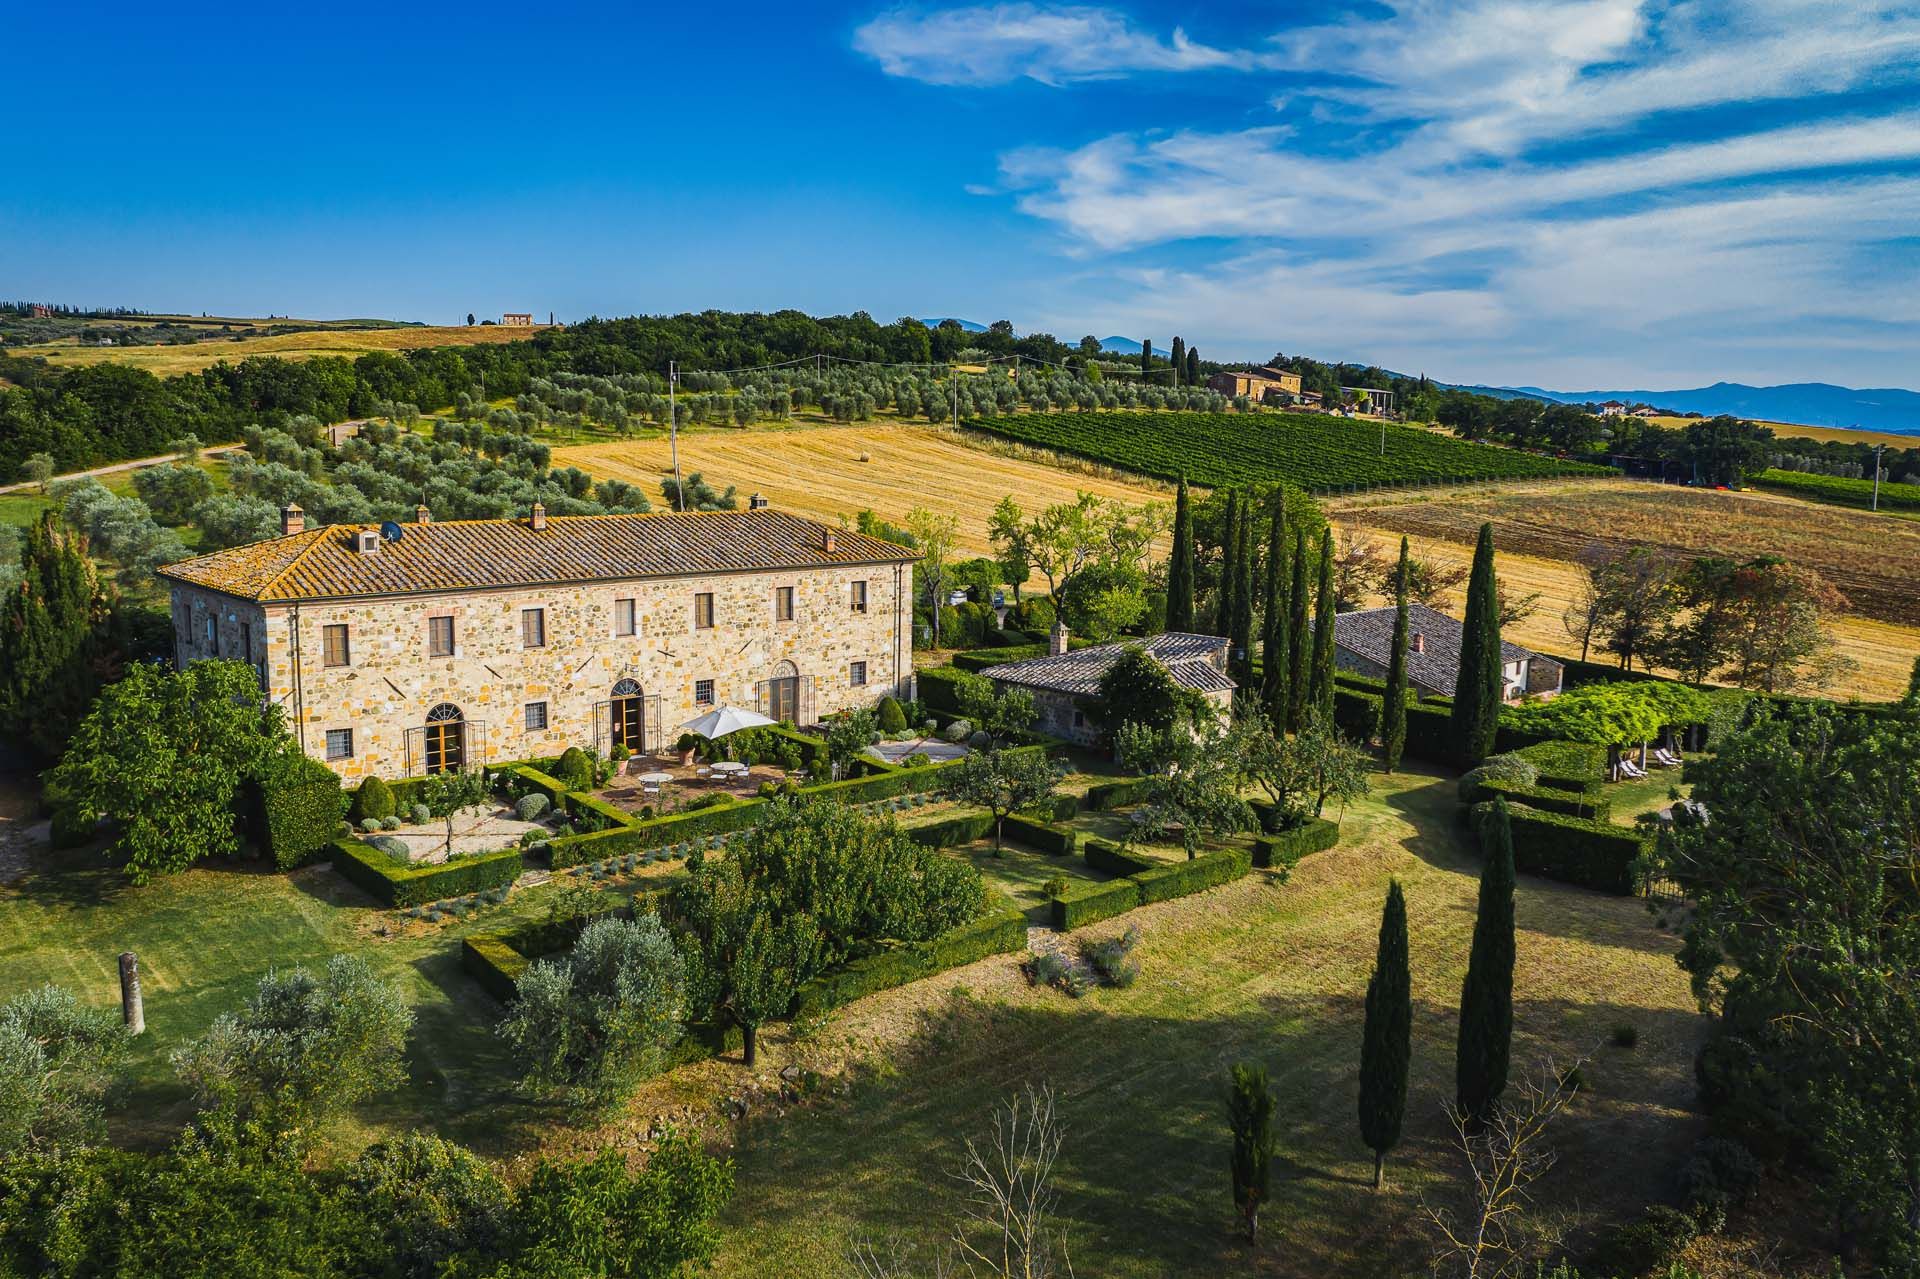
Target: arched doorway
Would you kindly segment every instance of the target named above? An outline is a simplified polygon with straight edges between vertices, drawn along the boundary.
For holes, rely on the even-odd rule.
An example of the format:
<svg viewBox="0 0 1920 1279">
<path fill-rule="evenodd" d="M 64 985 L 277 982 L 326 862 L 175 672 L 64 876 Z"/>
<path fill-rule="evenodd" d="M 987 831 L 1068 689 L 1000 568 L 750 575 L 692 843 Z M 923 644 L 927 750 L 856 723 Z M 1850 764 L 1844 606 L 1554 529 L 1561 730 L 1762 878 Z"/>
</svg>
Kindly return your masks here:
<svg viewBox="0 0 1920 1279">
<path fill-rule="evenodd" d="M 449 703 L 440 703 L 428 711 L 424 727 L 424 760 L 426 772 L 430 774 L 459 770 L 464 767 L 466 752 L 464 715 L 460 708 Z"/>
<path fill-rule="evenodd" d="M 775 669 L 767 685 L 767 716 L 779 722 L 800 722 L 800 681 L 796 666 L 790 661 L 782 661 Z"/>
<path fill-rule="evenodd" d="M 631 752 L 637 754 L 644 753 L 645 729 L 645 701 L 642 689 L 633 679 L 622 679 L 613 687 L 610 704 L 610 741 L 613 746 L 624 746 Z"/>
</svg>

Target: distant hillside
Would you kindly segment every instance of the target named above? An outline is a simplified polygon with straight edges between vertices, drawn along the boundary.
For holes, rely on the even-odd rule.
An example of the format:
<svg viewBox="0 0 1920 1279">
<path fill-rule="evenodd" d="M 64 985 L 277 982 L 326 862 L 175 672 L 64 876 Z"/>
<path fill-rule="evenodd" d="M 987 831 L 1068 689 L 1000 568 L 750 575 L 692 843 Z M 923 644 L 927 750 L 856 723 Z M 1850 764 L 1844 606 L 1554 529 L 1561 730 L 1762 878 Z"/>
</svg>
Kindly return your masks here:
<svg viewBox="0 0 1920 1279">
<path fill-rule="evenodd" d="M 1764 387 L 1722 382 L 1705 387 L 1679 390 L 1598 390 L 1575 392 L 1554 391 L 1528 386 L 1509 388 L 1470 387 L 1465 389 L 1506 398 L 1525 397 L 1568 403 L 1602 402 L 1609 400 L 1648 404 L 1678 414 L 1697 412 L 1709 416 L 1721 414 L 1822 427 L 1854 428 L 1920 435 L 1920 392 L 1896 388 L 1855 389 L 1818 382 Z"/>
<path fill-rule="evenodd" d="M 1138 355 L 1142 349 L 1142 341 L 1118 336 L 1111 336 L 1101 339 L 1101 349 L 1105 352 L 1130 355 Z"/>
<path fill-rule="evenodd" d="M 987 331 L 988 326 L 971 321 L 954 317 L 939 317 L 935 318 L 927 318 L 921 321 L 930 328 L 937 327 L 950 319 L 965 331 L 977 333 Z"/>
</svg>

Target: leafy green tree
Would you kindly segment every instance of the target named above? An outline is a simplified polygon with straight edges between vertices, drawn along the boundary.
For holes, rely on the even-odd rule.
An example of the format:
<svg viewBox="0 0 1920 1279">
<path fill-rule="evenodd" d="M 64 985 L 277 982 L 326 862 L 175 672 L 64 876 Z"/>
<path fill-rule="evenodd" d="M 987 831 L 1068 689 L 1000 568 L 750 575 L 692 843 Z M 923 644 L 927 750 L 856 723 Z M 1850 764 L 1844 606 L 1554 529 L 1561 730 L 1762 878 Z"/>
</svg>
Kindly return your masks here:
<svg viewBox="0 0 1920 1279">
<path fill-rule="evenodd" d="M 1336 604 L 1333 569 L 1334 555 L 1331 528 L 1323 531 L 1319 560 L 1319 573 L 1308 699 L 1309 713 L 1322 715 L 1330 723 L 1333 716 L 1335 688 L 1334 640 Z"/>
<path fill-rule="evenodd" d="M 1172 544 L 1167 575 L 1167 629 L 1176 632 L 1192 632 L 1195 624 L 1194 608 L 1195 596 L 1195 549 L 1189 489 L 1184 474 L 1179 481 L 1173 519 Z"/>
<path fill-rule="evenodd" d="M 0 1160 L 33 1149 L 84 1144 L 97 1138 L 102 1128 L 102 1102 L 129 1038 L 113 1011 L 84 1006 L 68 991 L 50 984 L 15 995 L 0 1004 Z"/>
<path fill-rule="evenodd" d="M 458 1145 L 428 1133 L 410 1131 L 393 1140 L 368 1147 L 342 1169 L 342 1201 L 350 1216 L 369 1234 L 366 1251 L 379 1270 L 409 1279 L 436 1279 L 450 1260 L 497 1257 L 513 1223 L 513 1194 L 490 1164 Z"/>
<path fill-rule="evenodd" d="M 1407 730 L 1407 700 L 1409 689 L 1407 659 L 1409 646 L 1408 539 L 1403 535 L 1395 581 L 1396 618 L 1390 649 L 1388 674 L 1383 703 L 1381 738 L 1385 770 L 1390 774 L 1397 768 L 1404 752 Z"/>
<path fill-rule="evenodd" d="M 1451 731 L 1456 758 L 1465 766 L 1472 767 L 1492 752 L 1503 691 L 1503 653 L 1499 629 L 1492 524 L 1482 524 L 1468 587 L 1459 666 L 1451 715 Z"/>
<path fill-rule="evenodd" d="M 1771 465 L 1774 437 L 1773 429 L 1726 415 L 1689 423 L 1681 442 L 1680 457 L 1694 467 L 1697 479 L 1710 484 L 1736 486 Z"/>
<path fill-rule="evenodd" d="M 1210 718 L 1211 708 L 1201 695 L 1178 684 L 1167 666 L 1138 645 L 1129 645 L 1101 676 L 1099 700 L 1088 709 L 1099 718 L 1111 738 L 1127 724 L 1137 723 L 1157 732 L 1190 725 Z"/>
<path fill-rule="evenodd" d="M 1186 381 L 1189 386 L 1199 386 L 1201 378 L 1200 365 L 1197 348 L 1189 346 L 1186 355 Z"/>
<path fill-rule="evenodd" d="M 201 531 L 203 552 L 250 544 L 277 536 L 280 530 L 280 513 L 269 501 L 233 494 L 216 494 L 202 501 L 192 509 L 191 520 Z"/>
<path fill-rule="evenodd" d="M 146 503 L 156 519 L 165 524 L 180 525 L 187 522 L 194 508 L 213 495 L 212 479 L 205 470 L 195 465 L 166 464 L 135 471 L 134 486 L 139 498 Z"/>
<path fill-rule="evenodd" d="M 1473 1125 L 1484 1125 L 1491 1117 L 1508 1082 L 1513 1019 L 1512 988 L 1516 952 L 1514 906 L 1515 874 L 1511 830 L 1505 800 L 1496 798 L 1479 832 L 1485 857 L 1468 968 L 1462 991 L 1456 1058 L 1456 1105 Z"/>
<path fill-rule="evenodd" d="M 962 714 L 977 730 L 987 732 L 994 743 L 1002 745 L 1021 737 L 1030 729 L 1039 712 L 1029 690 L 1012 686 L 1002 687 L 980 675 L 957 681 L 956 696 Z"/>
<path fill-rule="evenodd" d="M 21 465 L 19 472 L 20 479 L 36 486 L 44 495 L 56 468 L 55 459 L 49 454 L 42 451 L 29 455 Z"/>
<path fill-rule="evenodd" d="M 871 710 L 861 707 L 837 713 L 828 719 L 826 739 L 829 761 L 835 777 L 841 777 L 856 759 L 872 745 L 879 733 L 877 720 Z"/>
<path fill-rule="evenodd" d="M 1013 813 L 1037 807 L 1057 793 L 1060 779 L 1058 769 L 1037 750 L 991 750 L 971 753 L 945 770 L 946 793 L 957 802 L 987 809 L 995 819 L 995 851 L 1002 849 L 1004 819 Z"/>
<path fill-rule="evenodd" d="M 1290 670 L 1287 620 L 1285 522 L 1285 494 L 1275 494 L 1267 550 L 1267 567 L 1263 605 L 1262 678 L 1260 701 L 1267 720 L 1283 729 L 1287 720 L 1287 693 Z"/>
<path fill-rule="evenodd" d="M 130 668 L 122 680 L 107 687 L 75 731 L 67 752 L 49 776 L 49 785 L 76 824 L 88 826 L 105 817 L 117 826 L 116 847 L 133 882 L 180 870 L 209 856 L 232 856 L 241 850 L 235 822 L 235 803 L 241 786 L 274 753 L 292 749 L 277 706 L 264 704 L 253 668 L 237 661 L 201 661 L 173 674 L 145 664 Z"/>
<path fill-rule="evenodd" d="M 1229 732 L 1228 752 L 1238 761 L 1244 779 L 1261 787 L 1281 813 L 1286 829 L 1295 828 L 1310 818 L 1322 817 L 1327 801 L 1338 800 L 1343 806 L 1368 793 L 1366 753 L 1323 716 L 1313 712 L 1299 731 L 1290 737 L 1260 712 L 1239 715 Z"/>
<path fill-rule="evenodd" d="M 1704 1011 L 1718 1013 L 1715 1036 L 1701 1053 L 1697 1069 L 1704 1097 L 1719 1127 L 1758 1150 L 1800 1150 L 1820 1168 L 1817 1190 L 1834 1214 L 1835 1225 L 1872 1245 L 1883 1273 L 1909 1275 L 1920 1262 L 1920 1039 L 1920 901 L 1914 893 L 1914 851 L 1920 844 L 1920 716 L 1908 709 L 1870 717 L 1819 704 L 1779 709 L 1756 706 L 1751 722 L 1689 768 L 1693 799 L 1706 807 L 1710 820 L 1677 822 L 1659 837 L 1652 869 L 1677 881 L 1696 906 L 1679 956 Z"/>
<path fill-rule="evenodd" d="M 1384 1156 L 1401 1141 L 1410 1068 L 1411 1004 L 1409 945 L 1405 898 L 1398 879 L 1391 880 L 1379 929 L 1375 965 L 1367 987 L 1360 1071 L 1359 1117 L 1362 1140 L 1375 1153 L 1374 1189 L 1384 1188 Z"/>
<path fill-rule="evenodd" d="M 730 1019 L 743 1030 L 744 1064 L 751 1069 L 757 1062 L 757 1031 L 766 1020 L 786 1013 L 801 985 L 820 968 L 820 937 L 807 913 L 779 914 L 773 898 L 757 890 L 732 858 L 692 867 L 693 875 L 676 893 L 678 909 L 691 926 L 694 943 L 687 953 L 689 985 L 695 1005 Z"/>
<path fill-rule="evenodd" d="M 454 854 L 455 819 L 460 812 L 488 801 L 489 793 L 484 774 L 478 770 L 461 772 L 449 770 L 427 776 L 417 792 L 417 802 L 425 806 L 430 817 L 445 822 L 445 853 L 449 858 Z"/>
<path fill-rule="evenodd" d="M 1309 624 L 1309 592 L 1307 582 L 1308 557 L 1304 527 L 1296 529 L 1291 571 L 1288 653 L 1290 657 L 1286 726 L 1289 731 L 1296 730 L 1305 722 L 1309 700 L 1311 635 Z"/>
<path fill-rule="evenodd" d="M 1190 861 L 1204 842 L 1254 828 L 1253 812 L 1240 796 L 1243 766 L 1231 735 L 1215 732 L 1210 722 L 1193 729 L 1183 725 L 1157 730 L 1137 722 L 1124 725 L 1117 736 L 1118 751 L 1125 766 L 1147 777 L 1146 796 L 1128 829 L 1127 840 L 1161 840 L 1176 832 Z"/>
<path fill-rule="evenodd" d="M 1145 339 L 1142 343 L 1142 349 L 1140 357 L 1140 366 L 1143 376 L 1143 383 L 1146 375 L 1151 372 L 1152 352 L 1152 339 Z"/>
<path fill-rule="evenodd" d="M 566 957 L 536 961 L 517 980 L 515 1002 L 497 1029 L 513 1045 L 526 1082 L 538 1088 L 563 1090 L 583 1103 L 604 1103 L 618 1098 L 631 1084 L 660 1070 L 681 1033 L 687 998 L 685 963 L 657 916 L 645 915 L 631 921 L 605 917 L 589 922 Z"/>
<path fill-rule="evenodd" d="M 1240 1062 L 1231 1069 L 1227 1098 L 1229 1125 L 1232 1136 L 1230 1167 L 1234 1205 L 1245 1224 L 1249 1241 L 1257 1239 L 1260 1209 L 1268 1197 L 1271 1167 L 1275 1146 L 1272 1124 L 1275 1102 L 1265 1067 Z"/>
<path fill-rule="evenodd" d="M 921 579 L 928 593 L 933 630 L 933 644 L 937 649 L 941 643 L 941 613 L 947 602 L 950 588 L 948 563 L 958 537 L 958 517 L 953 515 L 937 513 L 928 508 L 916 506 L 907 514 L 906 529 L 923 558 L 915 568 L 915 576 Z"/>
<path fill-rule="evenodd" d="M 1827 619 L 1845 606 L 1846 598 L 1813 570 L 1766 557 L 1742 563 L 1716 558 L 1697 559 L 1677 580 L 1676 595 L 1680 615 L 1669 623 L 1652 649 L 1659 661 L 1697 683 L 1711 678 L 1770 693 L 1788 693 L 1824 686 L 1853 665 L 1837 653 Z"/>
<path fill-rule="evenodd" d="M 112 657 L 103 625 L 109 618 L 105 599 L 82 538 L 70 532 L 53 512 L 46 512 L 29 530 L 20 557 L 20 579 L 10 587 L 0 611 L 0 729 L 44 756 L 58 756 L 100 686 L 102 669 Z"/>
<path fill-rule="evenodd" d="M 396 989 L 379 979 L 363 957 L 335 954 L 318 977 L 301 967 L 269 972 L 240 1010 L 220 1015 L 203 1035 L 174 1051 L 173 1062 L 198 1097 L 212 1108 L 201 1124 L 222 1143 L 258 1140 L 289 1148 L 311 1140 L 313 1127 L 374 1094 L 405 1082 L 405 1047 L 414 1016 Z"/>
</svg>

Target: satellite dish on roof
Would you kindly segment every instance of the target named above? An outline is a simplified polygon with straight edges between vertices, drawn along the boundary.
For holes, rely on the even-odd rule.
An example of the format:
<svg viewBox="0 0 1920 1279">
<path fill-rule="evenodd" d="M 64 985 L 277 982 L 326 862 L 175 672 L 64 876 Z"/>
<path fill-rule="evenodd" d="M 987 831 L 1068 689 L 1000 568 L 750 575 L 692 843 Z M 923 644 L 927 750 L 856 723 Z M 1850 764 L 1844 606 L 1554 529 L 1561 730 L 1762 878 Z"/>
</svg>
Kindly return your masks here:
<svg viewBox="0 0 1920 1279">
<path fill-rule="evenodd" d="M 403 536 L 403 530 L 401 525 L 394 521 L 388 521 L 381 525 L 380 532 L 384 541 L 395 543 L 399 542 Z"/>
</svg>

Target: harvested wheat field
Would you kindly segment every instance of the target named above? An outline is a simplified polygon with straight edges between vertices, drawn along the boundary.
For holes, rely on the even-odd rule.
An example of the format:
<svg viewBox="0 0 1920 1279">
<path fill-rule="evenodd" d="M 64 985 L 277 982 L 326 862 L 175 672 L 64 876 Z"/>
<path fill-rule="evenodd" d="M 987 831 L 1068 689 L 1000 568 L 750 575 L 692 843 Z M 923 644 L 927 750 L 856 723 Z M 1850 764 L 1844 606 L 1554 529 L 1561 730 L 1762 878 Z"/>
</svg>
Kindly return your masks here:
<svg viewBox="0 0 1920 1279">
<path fill-rule="evenodd" d="M 1840 647 L 1859 667 L 1834 694 L 1885 700 L 1903 692 L 1920 645 L 1920 598 L 1911 585 L 1920 573 L 1920 523 L 1761 495 L 1642 484 L 1564 482 L 1469 489 L 1412 500 L 1385 494 L 1337 505 L 1333 515 L 1338 526 L 1408 534 L 1416 553 L 1445 562 L 1467 563 L 1480 523 L 1494 522 L 1502 577 L 1519 593 L 1541 592 L 1540 609 L 1510 630 L 1511 638 L 1550 652 L 1567 653 L 1574 647 L 1560 620 L 1577 593 L 1580 573 L 1573 560 L 1588 545 L 1665 547 L 1685 555 L 1755 556 L 1772 553 L 1817 569 L 1850 597 L 1850 613 L 1834 626 Z"/>
<path fill-rule="evenodd" d="M 46 358 L 52 364 L 66 366 L 108 362 L 140 368 L 159 376 L 199 371 L 221 362 L 236 363 L 251 356 L 272 356 L 293 361 L 327 355 L 351 359 L 373 351 L 400 351 L 434 347 L 481 345 L 523 341 L 549 326 L 515 327 L 477 326 L 417 326 L 359 329 L 318 329 L 268 336 L 233 339 L 210 336 L 205 340 L 176 345 L 98 347 L 59 343 L 13 348 L 12 354 Z"/>
<path fill-rule="evenodd" d="M 682 472 L 699 472 L 715 487 L 736 486 L 742 495 L 761 491 L 775 507 L 828 522 L 864 509 L 899 524 L 912 507 L 923 506 L 959 516 L 959 546 L 968 553 L 991 554 L 986 524 L 996 502 L 1011 493 L 1028 511 L 1072 499 L 1079 490 L 1131 504 L 1172 500 L 1168 485 L 1067 463 L 1055 465 L 1031 450 L 975 444 L 969 436 L 942 428 L 904 424 L 864 425 L 684 432 L 678 445 Z M 574 465 L 596 476 L 629 480 L 657 495 L 660 477 L 672 474 L 668 440 L 658 439 L 556 449 L 554 466 Z"/>
</svg>

